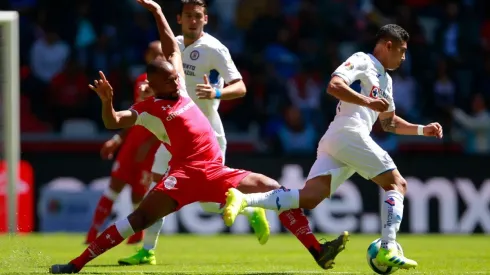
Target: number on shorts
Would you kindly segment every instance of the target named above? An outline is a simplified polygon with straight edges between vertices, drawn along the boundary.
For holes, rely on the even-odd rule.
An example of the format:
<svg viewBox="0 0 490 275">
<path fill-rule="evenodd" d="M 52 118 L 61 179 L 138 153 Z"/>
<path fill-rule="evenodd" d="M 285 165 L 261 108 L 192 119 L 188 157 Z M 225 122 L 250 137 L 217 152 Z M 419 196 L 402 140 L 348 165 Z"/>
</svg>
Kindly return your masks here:
<svg viewBox="0 0 490 275">
<path fill-rule="evenodd" d="M 339 113 L 341 109 L 341 102 L 340 100 L 337 106 L 337 113 Z"/>
</svg>

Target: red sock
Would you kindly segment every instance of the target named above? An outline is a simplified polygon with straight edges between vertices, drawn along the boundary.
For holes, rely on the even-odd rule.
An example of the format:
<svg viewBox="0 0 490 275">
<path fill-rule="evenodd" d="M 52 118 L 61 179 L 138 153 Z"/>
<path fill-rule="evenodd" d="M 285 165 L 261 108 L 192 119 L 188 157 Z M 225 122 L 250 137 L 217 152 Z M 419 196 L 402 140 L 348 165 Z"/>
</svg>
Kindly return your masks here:
<svg viewBox="0 0 490 275">
<path fill-rule="evenodd" d="M 300 242 L 313 254 L 320 250 L 320 244 L 311 230 L 308 220 L 301 209 L 292 209 L 287 211 L 282 212 L 279 216 L 281 222 L 291 233 L 295 235 Z"/>
<path fill-rule="evenodd" d="M 114 223 L 113 224 L 100 234 L 95 241 L 90 244 L 80 256 L 71 261 L 79 270 L 84 267 L 87 263 L 98 256 L 102 254 L 106 251 L 116 246 L 121 243 L 124 239 L 118 231 Z"/>
<path fill-rule="evenodd" d="M 92 227 L 94 227 L 98 230 L 102 225 L 111 212 L 113 204 L 113 200 L 112 200 L 104 195 L 103 195 L 98 202 L 94 217 L 92 223 Z"/>
</svg>

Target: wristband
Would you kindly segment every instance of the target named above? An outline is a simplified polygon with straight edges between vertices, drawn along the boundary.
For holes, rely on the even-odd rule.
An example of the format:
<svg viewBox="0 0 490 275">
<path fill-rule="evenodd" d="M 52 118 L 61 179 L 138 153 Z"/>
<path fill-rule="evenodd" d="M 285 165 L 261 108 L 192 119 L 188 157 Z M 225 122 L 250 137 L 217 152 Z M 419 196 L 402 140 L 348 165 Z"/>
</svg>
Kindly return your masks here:
<svg viewBox="0 0 490 275">
<path fill-rule="evenodd" d="M 424 126 L 422 125 L 418 125 L 417 132 L 418 135 L 424 135 L 423 130 Z"/>
<path fill-rule="evenodd" d="M 215 96 L 216 99 L 220 99 L 221 97 L 222 92 L 221 91 L 220 89 L 215 89 L 215 93 L 216 91 Z"/>
<path fill-rule="evenodd" d="M 118 143 L 121 143 L 122 141 L 122 139 L 120 135 L 118 134 L 117 134 L 113 136 L 112 139 L 114 141 Z"/>
</svg>

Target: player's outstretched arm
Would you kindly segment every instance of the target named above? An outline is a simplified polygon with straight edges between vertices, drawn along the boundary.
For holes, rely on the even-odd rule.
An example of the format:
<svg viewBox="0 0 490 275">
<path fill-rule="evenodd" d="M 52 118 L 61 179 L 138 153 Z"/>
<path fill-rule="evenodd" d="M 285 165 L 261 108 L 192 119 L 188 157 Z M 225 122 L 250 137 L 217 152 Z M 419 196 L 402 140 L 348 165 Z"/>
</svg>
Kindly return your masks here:
<svg viewBox="0 0 490 275">
<path fill-rule="evenodd" d="M 89 84 L 89 88 L 97 93 L 102 103 L 102 117 L 104 124 L 107 129 L 115 129 L 126 128 L 134 125 L 137 119 L 138 114 L 134 111 L 128 110 L 116 112 L 113 107 L 113 89 L 103 73 L 104 72 L 99 71 L 100 79 L 94 81 L 94 85 Z"/>
<path fill-rule="evenodd" d="M 416 135 L 433 136 L 440 139 L 443 135 L 442 126 L 438 123 L 431 123 L 424 126 L 410 123 L 398 116 L 397 116 L 394 111 L 391 112 L 384 112 L 379 114 L 379 120 L 384 131 L 394 133 L 400 135 Z"/>
<path fill-rule="evenodd" d="M 151 12 L 155 18 L 160 38 L 163 53 L 166 59 L 172 64 L 179 74 L 184 75 L 183 72 L 182 61 L 179 47 L 175 38 L 175 36 L 166 19 L 159 4 L 152 0 L 137 0 L 137 2 Z"/>
</svg>

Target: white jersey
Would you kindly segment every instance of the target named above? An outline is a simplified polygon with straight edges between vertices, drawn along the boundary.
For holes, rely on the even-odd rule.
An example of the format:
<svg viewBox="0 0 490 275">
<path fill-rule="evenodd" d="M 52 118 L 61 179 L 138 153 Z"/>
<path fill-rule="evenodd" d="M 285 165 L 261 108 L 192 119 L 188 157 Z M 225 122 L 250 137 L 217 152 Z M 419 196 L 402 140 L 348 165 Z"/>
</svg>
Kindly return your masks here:
<svg viewBox="0 0 490 275">
<path fill-rule="evenodd" d="M 182 35 L 176 37 L 177 42 L 181 51 L 186 86 L 189 95 L 209 120 L 218 138 L 224 136 L 224 129 L 218 111 L 220 99 L 198 99 L 195 90 L 196 85 L 204 83 L 203 78 L 204 74 L 208 75 L 211 86 L 215 88 L 222 89 L 225 83 L 242 78 L 234 63 L 228 50 L 219 40 L 208 34 L 204 33 L 202 37 L 189 46 L 185 47 L 184 43 L 184 39 Z"/>
<path fill-rule="evenodd" d="M 349 57 L 345 62 L 336 69 L 332 76 L 338 76 L 345 80 L 348 85 L 358 80 L 360 81 L 362 95 L 373 98 L 384 98 L 388 100 L 389 104 L 387 112 L 395 111 L 395 105 L 393 100 L 392 83 L 392 79 L 387 73 L 382 65 L 373 55 L 359 52 Z M 378 117 L 379 113 L 367 107 L 362 106 L 346 102 L 340 101 L 337 107 L 337 113 L 334 120 L 329 126 L 329 130 L 336 131 L 340 130 L 345 127 L 358 128 L 370 132 Z"/>
</svg>

